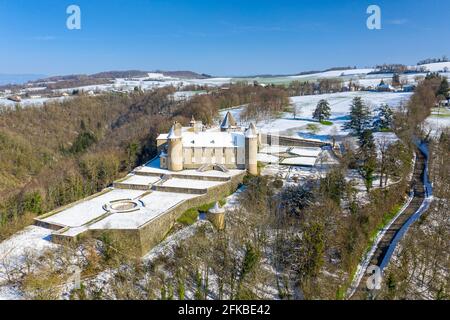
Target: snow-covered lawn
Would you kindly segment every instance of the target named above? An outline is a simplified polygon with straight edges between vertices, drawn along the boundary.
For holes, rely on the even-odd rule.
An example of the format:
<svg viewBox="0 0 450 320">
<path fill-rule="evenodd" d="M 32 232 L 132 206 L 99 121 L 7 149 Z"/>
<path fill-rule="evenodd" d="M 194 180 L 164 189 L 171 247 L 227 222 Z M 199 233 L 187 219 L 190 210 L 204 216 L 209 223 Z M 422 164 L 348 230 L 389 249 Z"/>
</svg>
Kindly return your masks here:
<svg viewBox="0 0 450 320">
<path fill-rule="evenodd" d="M 450 109 L 446 108 L 441 108 L 438 110 L 439 109 L 434 109 L 430 117 L 427 118 L 425 122 L 425 128 L 426 130 L 431 132 L 431 136 L 438 138 L 442 132 L 443 131 L 449 128 L 450 128 Z"/>
<path fill-rule="evenodd" d="M 411 93 L 372 92 L 371 92 L 345 92 L 339 93 L 293 97 L 291 99 L 293 104 L 297 109 L 297 117 L 300 118 L 312 119 L 312 115 L 318 103 L 322 98 L 329 102 L 331 110 L 331 116 L 330 121 L 336 120 L 340 120 L 349 114 L 352 101 L 355 97 L 360 97 L 370 106 L 372 110 L 378 107 L 382 104 L 387 104 L 392 107 L 398 107 L 402 102 L 406 102 L 411 97 Z"/>
<path fill-rule="evenodd" d="M 107 212 L 103 209 L 103 205 L 107 204 L 111 201 L 136 198 L 144 193 L 144 191 L 136 190 L 114 189 L 89 200 L 83 201 L 56 214 L 42 220 L 46 222 L 63 226 L 74 227 L 79 227 L 105 214 Z"/>
<path fill-rule="evenodd" d="M 262 153 L 258 153 L 257 157 L 257 161 L 259 161 L 265 163 L 278 163 L 279 161 L 279 157 L 271 154 Z"/>
<path fill-rule="evenodd" d="M 420 67 L 423 67 L 427 69 L 428 71 L 433 72 L 449 72 L 450 70 L 450 62 L 439 62 L 437 63 L 433 63 L 421 65 Z"/>
<path fill-rule="evenodd" d="M 21 99 L 23 100 L 19 103 L 9 100 L 5 98 L 0 98 L 0 106 L 7 107 L 11 108 L 16 106 L 17 105 L 24 107 L 41 106 L 45 103 L 54 102 L 61 102 L 67 99 L 71 99 L 70 95 L 69 97 L 49 97 L 33 98 Z"/>
<path fill-rule="evenodd" d="M 89 226 L 89 229 L 95 230 L 106 229 L 135 229 L 157 217 L 164 213 L 169 209 L 188 199 L 196 197 L 198 195 L 193 195 L 181 193 L 177 193 L 153 191 L 139 200 L 145 205 L 140 210 L 121 213 L 122 212 L 115 213 Z"/>
<path fill-rule="evenodd" d="M 302 138 L 311 140 L 330 141 L 334 137 L 340 137 L 348 135 L 348 131 L 344 130 L 344 125 L 348 120 L 348 116 L 350 111 L 352 100 L 356 97 L 361 97 L 370 107 L 373 111 L 382 104 L 388 104 L 390 107 L 395 108 L 408 101 L 413 93 L 370 92 L 345 92 L 331 94 L 313 95 L 292 97 L 291 102 L 296 111 L 296 117 L 294 118 L 292 113 L 284 113 L 281 118 L 262 121 L 256 124 L 261 133 L 269 133 Z M 325 125 L 313 120 L 312 116 L 317 104 L 321 99 L 325 99 L 329 102 L 331 110 L 330 125 Z M 221 116 L 224 117 L 227 111 L 230 111 L 238 122 L 244 126 L 248 124 L 244 121 L 241 121 L 240 114 L 244 107 L 240 107 L 221 111 Z"/>
<path fill-rule="evenodd" d="M 149 186 L 147 185 L 153 184 L 159 181 L 161 177 L 155 176 L 149 176 L 137 175 L 133 174 L 124 180 L 120 181 L 119 183 L 134 185 Z"/>
<path fill-rule="evenodd" d="M 189 179 L 171 178 L 162 184 L 162 186 L 167 187 L 183 188 L 198 189 L 204 189 L 216 186 L 221 184 L 224 182 L 218 181 L 197 180 Z"/>
<path fill-rule="evenodd" d="M 363 76 L 371 72 L 375 71 L 375 69 L 371 68 L 364 68 L 362 69 L 357 69 L 337 70 L 327 71 L 318 73 L 303 75 L 298 75 L 290 76 L 290 78 L 295 79 L 304 79 L 315 78 L 319 79 L 324 78 L 336 78 L 344 76 L 350 76 L 359 75 Z"/>
</svg>

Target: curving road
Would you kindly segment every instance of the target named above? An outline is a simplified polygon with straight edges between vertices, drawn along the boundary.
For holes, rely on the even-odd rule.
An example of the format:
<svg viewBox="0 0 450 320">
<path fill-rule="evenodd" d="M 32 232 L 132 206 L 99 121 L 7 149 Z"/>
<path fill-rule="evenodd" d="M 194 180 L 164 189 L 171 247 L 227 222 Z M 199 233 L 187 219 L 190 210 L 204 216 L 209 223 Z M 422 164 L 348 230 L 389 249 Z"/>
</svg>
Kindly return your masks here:
<svg viewBox="0 0 450 320">
<path fill-rule="evenodd" d="M 400 212 L 382 232 L 377 239 L 378 240 L 371 249 L 360 269 L 357 273 L 347 296 L 352 299 L 365 299 L 374 293 L 367 288 L 367 280 L 372 273 L 368 273 L 368 267 L 372 265 L 378 266 L 382 272 L 388 264 L 397 245 L 411 224 L 419 218 L 428 208 L 432 198 L 432 189 L 428 179 L 428 170 L 427 166 L 428 152 L 426 143 L 417 143 L 418 149 L 416 156 L 413 176 L 412 179 L 412 194 L 403 208 Z"/>
</svg>

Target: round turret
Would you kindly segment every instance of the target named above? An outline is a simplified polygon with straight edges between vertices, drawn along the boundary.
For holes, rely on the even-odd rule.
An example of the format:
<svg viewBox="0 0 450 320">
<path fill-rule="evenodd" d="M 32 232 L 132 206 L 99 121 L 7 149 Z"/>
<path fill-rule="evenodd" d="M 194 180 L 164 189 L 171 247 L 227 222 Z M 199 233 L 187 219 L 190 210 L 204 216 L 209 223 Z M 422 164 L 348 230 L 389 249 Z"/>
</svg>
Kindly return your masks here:
<svg viewBox="0 0 450 320">
<path fill-rule="evenodd" d="M 257 162 L 258 144 L 258 134 L 255 126 L 252 122 L 249 127 L 245 132 L 245 165 L 247 170 L 249 174 L 254 175 L 258 174 Z"/>
<path fill-rule="evenodd" d="M 183 170 L 183 164 L 182 145 L 181 128 L 177 128 L 177 124 L 174 124 L 171 128 L 167 137 L 168 143 L 168 156 L 167 154 L 168 169 L 172 171 L 179 171 Z"/>
<path fill-rule="evenodd" d="M 219 230 L 223 230 L 225 227 L 225 209 L 221 208 L 218 202 L 216 202 L 214 206 L 210 209 L 208 211 L 206 215 L 208 220 L 213 224 L 215 228 Z"/>
</svg>

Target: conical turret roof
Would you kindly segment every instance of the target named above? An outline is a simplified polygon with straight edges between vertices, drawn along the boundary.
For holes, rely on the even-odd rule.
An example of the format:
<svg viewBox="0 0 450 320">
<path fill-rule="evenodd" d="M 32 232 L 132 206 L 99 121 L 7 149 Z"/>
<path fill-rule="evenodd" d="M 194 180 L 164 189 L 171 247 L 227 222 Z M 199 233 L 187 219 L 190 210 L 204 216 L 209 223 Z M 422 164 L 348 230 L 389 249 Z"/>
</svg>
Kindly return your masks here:
<svg viewBox="0 0 450 320">
<path fill-rule="evenodd" d="M 257 135 L 257 130 L 254 124 L 252 123 L 250 123 L 249 127 L 245 132 L 245 137 L 248 138 L 255 138 Z"/>
<path fill-rule="evenodd" d="M 215 214 L 219 213 L 223 213 L 226 211 L 221 207 L 220 206 L 218 202 L 216 202 L 213 208 L 212 208 L 207 212 Z"/>
<path fill-rule="evenodd" d="M 223 129 L 228 129 L 231 127 L 236 127 L 237 125 L 236 121 L 232 115 L 231 112 L 228 111 L 225 117 L 222 122 L 221 127 Z"/>
<path fill-rule="evenodd" d="M 170 129 L 168 134 L 167 139 L 176 139 L 181 137 L 177 135 L 176 134 L 175 129 L 175 125 L 173 125 Z"/>
</svg>

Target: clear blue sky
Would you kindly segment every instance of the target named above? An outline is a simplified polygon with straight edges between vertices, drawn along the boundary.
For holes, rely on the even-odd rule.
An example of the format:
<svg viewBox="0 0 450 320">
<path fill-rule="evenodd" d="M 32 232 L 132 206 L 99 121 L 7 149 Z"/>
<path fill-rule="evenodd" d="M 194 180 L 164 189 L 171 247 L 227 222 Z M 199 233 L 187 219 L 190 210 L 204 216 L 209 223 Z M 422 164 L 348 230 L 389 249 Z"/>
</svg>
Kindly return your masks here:
<svg viewBox="0 0 450 320">
<path fill-rule="evenodd" d="M 414 64 L 420 59 L 450 55 L 450 1 L 446 0 L 360 0 L 338 1 L 318 0 L 312 1 L 256 0 L 208 0 L 163 1 L 149 0 L 0 0 L 0 73 L 36 73 L 50 75 L 76 73 L 91 73 L 109 70 L 139 69 L 144 70 L 189 70 L 216 75 L 278 74 L 320 69 L 336 66 L 356 65 L 362 67 L 382 63 L 397 63 Z M 366 10 L 369 4 L 378 4 L 382 10 L 382 30 L 367 30 L 366 25 Z M 81 10 L 82 29 L 69 31 L 66 27 L 66 7 L 71 4 L 78 4 Z"/>
</svg>

